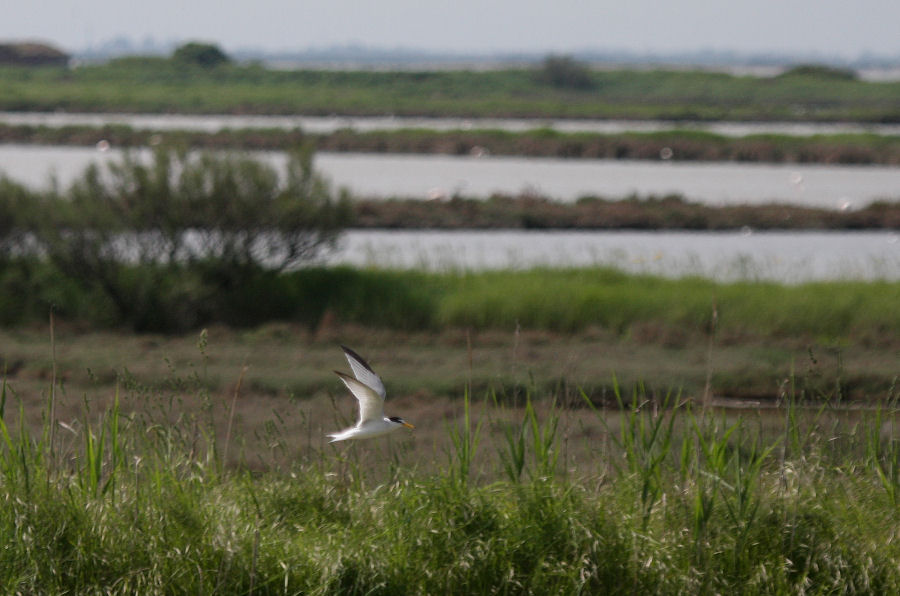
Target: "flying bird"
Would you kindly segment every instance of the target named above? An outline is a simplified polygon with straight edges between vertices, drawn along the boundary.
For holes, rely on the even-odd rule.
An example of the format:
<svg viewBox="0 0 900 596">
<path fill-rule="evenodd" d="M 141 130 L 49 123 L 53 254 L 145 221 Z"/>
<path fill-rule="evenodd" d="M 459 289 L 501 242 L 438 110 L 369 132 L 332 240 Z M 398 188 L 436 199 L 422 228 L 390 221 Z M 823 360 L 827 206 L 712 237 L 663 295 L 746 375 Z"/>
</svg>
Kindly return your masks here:
<svg viewBox="0 0 900 596">
<path fill-rule="evenodd" d="M 359 402 L 359 419 L 355 426 L 348 428 L 337 433 L 328 434 L 332 442 L 354 439 L 363 439 L 377 437 L 391 432 L 403 427 L 413 429 L 413 425 L 398 417 L 385 417 L 383 407 L 386 392 L 385 387 L 381 379 L 361 357 L 348 347 L 341 346 L 353 372 L 353 376 L 337 371 L 335 372 Z"/>
</svg>

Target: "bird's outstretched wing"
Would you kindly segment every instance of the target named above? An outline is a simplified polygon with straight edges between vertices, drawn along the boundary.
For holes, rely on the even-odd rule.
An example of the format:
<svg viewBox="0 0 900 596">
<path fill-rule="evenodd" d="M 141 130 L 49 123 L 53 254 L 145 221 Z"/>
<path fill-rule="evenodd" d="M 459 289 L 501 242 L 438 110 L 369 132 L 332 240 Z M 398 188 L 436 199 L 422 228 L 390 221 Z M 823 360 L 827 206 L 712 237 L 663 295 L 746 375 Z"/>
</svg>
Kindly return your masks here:
<svg viewBox="0 0 900 596">
<path fill-rule="evenodd" d="M 358 424 L 360 425 L 370 421 L 380 421 L 384 419 L 383 406 L 383 399 L 379 393 L 374 389 L 359 380 L 339 371 L 334 371 L 336 373 L 359 402 L 359 419 Z"/>
<path fill-rule="evenodd" d="M 362 357 L 346 346 L 341 346 L 349 363 L 354 375 L 358 381 L 375 391 L 380 396 L 382 401 L 386 398 L 386 389 L 381 379 L 371 368 Z"/>
</svg>

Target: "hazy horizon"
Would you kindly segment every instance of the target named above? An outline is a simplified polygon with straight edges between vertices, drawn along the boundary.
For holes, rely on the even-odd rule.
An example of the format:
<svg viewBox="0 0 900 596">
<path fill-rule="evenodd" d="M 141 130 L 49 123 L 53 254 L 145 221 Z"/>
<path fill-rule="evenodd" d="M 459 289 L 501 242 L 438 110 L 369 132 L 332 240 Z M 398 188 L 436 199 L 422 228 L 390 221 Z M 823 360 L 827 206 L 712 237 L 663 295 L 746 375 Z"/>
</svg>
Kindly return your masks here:
<svg viewBox="0 0 900 596">
<path fill-rule="evenodd" d="M 378 3 L 361 3 L 351 0 L 300 3 L 283 0 L 258 0 L 252 4 L 206 0 L 188 2 L 169 0 L 130 5 L 108 0 L 86 0 L 76 5 L 58 0 L 47 0 L 37 3 L 10 3 L 0 24 L 0 41 L 36 40 L 51 43 L 73 54 L 126 39 L 138 47 L 198 40 L 213 42 L 229 52 L 254 50 L 263 53 L 286 53 L 355 46 L 379 51 L 406 50 L 443 54 L 577 53 L 586 51 L 657 55 L 709 52 L 717 54 L 827 56 L 851 61 L 865 56 L 900 57 L 900 36 L 896 35 L 896 23 L 900 21 L 900 3 L 895 0 L 861 0 L 855 3 L 815 0 L 743 0 L 725 4 L 702 0 L 663 4 L 650 0 L 619 2 L 564 0 L 527 2 L 499 0 L 489 3 L 461 0 L 422 3 L 418 0 L 383 0 Z"/>
</svg>

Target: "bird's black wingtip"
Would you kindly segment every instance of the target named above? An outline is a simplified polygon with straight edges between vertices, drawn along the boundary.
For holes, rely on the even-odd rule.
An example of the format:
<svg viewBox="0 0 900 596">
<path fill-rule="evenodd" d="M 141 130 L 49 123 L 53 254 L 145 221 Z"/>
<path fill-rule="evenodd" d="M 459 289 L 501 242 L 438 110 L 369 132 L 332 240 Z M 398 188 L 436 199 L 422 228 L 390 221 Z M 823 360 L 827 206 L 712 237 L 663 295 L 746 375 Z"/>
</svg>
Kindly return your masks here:
<svg viewBox="0 0 900 596">
<path fill-rule="evenodd" d="M 370 371 L 374 372 L 368 363 L 360 355 L 350 348 L 342 344 L 341 347 L 344 352 L 346 356 L 356 361 L 365 368 Z"/>
<path fill-rule="evenodd" d="M 343 352 L 356 358 L 359 358 L 359 356 L 354 350 L 347 346 L 342 344 L 341 346 L 340 346 Z"/>
</svg>

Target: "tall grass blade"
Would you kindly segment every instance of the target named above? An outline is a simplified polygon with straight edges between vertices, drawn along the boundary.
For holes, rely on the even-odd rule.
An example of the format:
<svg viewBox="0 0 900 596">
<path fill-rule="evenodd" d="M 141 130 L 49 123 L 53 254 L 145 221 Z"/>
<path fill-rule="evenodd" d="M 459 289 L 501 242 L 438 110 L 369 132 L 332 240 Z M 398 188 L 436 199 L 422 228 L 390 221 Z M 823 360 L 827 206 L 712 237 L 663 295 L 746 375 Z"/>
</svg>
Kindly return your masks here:
<svg viewBox="0 0 900 596">
<path fill-rule="evenodd" d="M 649 522 L 652 511 L 663 491 L 663 463 L 670 455 L 674 429 L 675 415 L 679 408 L 673 401 L 672 394 L 667 394 L 660 406 L 648 400 L 639 401 L 641 394 L 636 387 L 633 392 L 631 404 L 621 421 L 620 441 L 624 450 L 627 469 L 632 477 L 636 479 L 640 487 L 640 510 L 643 532 Z M 617 392 L 620 408 L 626 409 L 619 393 Z M 650 406 L 651 412 L 645 410 Z"/>
<path fill-rule="evenodd" d="M 51 379 L 49 395 L 49 409 L 47 433 L 47 458 L 50 463 L 47 468 L 48 476 L 48 484 L 55 465 L 56 454 L 54 452 L 55 447 L 56 419 L 56 408 L 57 366 L 55 332 L 55 320 L 53 308 L 51 306 L 49 317 L 50 337 L 51 359 Z"/>
<path fill-rule="evenodd" d="M 525 421 L 531 432 L 531 440 L 537 478 L 552 478 L 555 473 L 559 454 L 557 446 L 557 432 L 559 417 L 555 410 L 555 399 L 551 404 L 549 413 L 544 423 L 539 423 L 533 402 L 529 395 L 526 400 Z"/>
<path fill-rule="evenodd" d="M 240 392 L 244 377 L 249 367 L 245 364 L 241 369 L 240 375 L 236 384 L 233 394 L 228 415 L 228 420 L 224 440 L 222 459 L 220 465 L 223 469 L 228 463 L 228 453 L 231 440 L 234 416 L 236 405 Z"/>
<path fill-rule="evenodd" d="M 451 468 L 459 485 L 467 485 L 472 466 L 481 436 L 481 429 L 485 418 L 480 418 L 477 424 L 473 425 L 471 415 L 470 398 L 468 386 L 463 395 L 463 417 L 458 425 L 450 425 L 448 429 L 454 450 L 451 459 Z"/>
<path fill-rule="evenodd" d="M 500 452 L 500 456 L 504 471 L 509 481 L 514 484 L 518 484 L 521 480 L 525 468 L 526 458 L 526 420 L 523 419 L 519 424 L 504 422 L 502 427 L 505 449 Z M 500 403 L 495 392 L 491 391 L 491 395 L 495 410 L 506 411 Z"/>
</svg>

